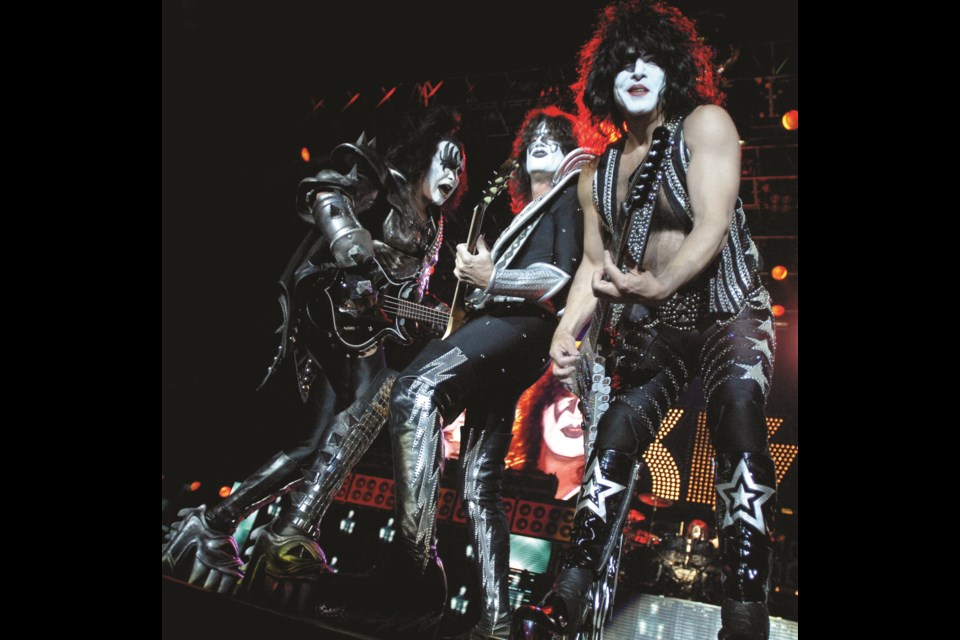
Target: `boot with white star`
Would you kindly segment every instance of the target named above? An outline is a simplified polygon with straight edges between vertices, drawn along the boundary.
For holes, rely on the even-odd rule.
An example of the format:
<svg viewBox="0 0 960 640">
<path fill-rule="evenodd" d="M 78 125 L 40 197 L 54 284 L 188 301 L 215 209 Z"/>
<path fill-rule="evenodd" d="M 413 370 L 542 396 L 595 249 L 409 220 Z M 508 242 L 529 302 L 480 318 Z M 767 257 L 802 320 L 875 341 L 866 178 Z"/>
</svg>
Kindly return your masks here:
<svg viewBox="0 0 960 640">
<path fill-rule="evenodd" d="M 718 635 L 719 640 L 766 640 L 769 636 L 769 617 L 767 609 L 767 599 L 772 558 L 774 519 L 776 504 L 776 473 L 773 461 L 767 453 L 721 453 L 716 456 L 717 513 L 723 576 L 723 600 L 721 606 L 722 628 Z"/>
<path fill-rule="evenodd" d="M 572 638 L 584 629 L 590 600 L 589 595 L 592 585 L 603 577 L 614 548 L 620 540 L 639 466 L 635 455 L 611 449 L 595 451 L 584 477 L 584 482 L 574 520 L 573 545 L 567 553 L 563 568 L 551 590 L 537 606 L 521 607 L 514 616 L 513 637 L 529 640 Z"/>
</svg>

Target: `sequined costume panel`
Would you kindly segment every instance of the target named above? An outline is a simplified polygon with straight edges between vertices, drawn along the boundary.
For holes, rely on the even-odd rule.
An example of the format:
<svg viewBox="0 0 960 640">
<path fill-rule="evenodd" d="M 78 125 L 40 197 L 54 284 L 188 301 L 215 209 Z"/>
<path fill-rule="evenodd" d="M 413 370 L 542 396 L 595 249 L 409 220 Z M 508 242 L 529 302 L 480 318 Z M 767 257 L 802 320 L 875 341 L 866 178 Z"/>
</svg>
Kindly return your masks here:
<svg viewBox="0 0 960 640">
<path fill-rule="evenodd" d="M 742 206 L 738 200 L 730 226 L 727 241 L 717 259 L 693 282 L 684 287 L 683 293 L 692 288 L 702 289 L 708 311 L 719 314 L 735 314 L 742 308 L 751 292 L 760 285 L 758 276 L 759 254 L 750 234 Z M 691 155 L 684 141 L 682 125 L 667 124 L 675 128 L 671 140 L 670 156 L 663 166 L 663 177 L 652 220 L 646 228 L 683 228 L 689 233 L 695 213 L 692 208 L 687 190 L 686 177 Z M 619 221 L 619 204 L 616 200 L 616 184 L 625 140 L 621 140 L 608 147 L 599 158 L 593 185 L 593 199 L 600 215 L 602 231 L 606 242 L 610 242 Z"/>
</svg>

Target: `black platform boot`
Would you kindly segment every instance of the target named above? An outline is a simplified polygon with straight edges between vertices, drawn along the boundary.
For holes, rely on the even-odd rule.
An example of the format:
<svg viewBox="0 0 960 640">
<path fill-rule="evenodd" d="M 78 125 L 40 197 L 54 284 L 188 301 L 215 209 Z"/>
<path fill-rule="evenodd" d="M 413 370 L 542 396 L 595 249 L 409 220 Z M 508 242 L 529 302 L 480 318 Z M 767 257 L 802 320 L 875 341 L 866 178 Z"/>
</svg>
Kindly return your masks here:
<svg viewBox="0 0 960 640">
<path fill-rule="evenodd" d="M 776 503 L 776 478 L 774 462 L 766 453 L 717 454 L 716 463 L 717 514 L 723 576 L 723 600 L 721 604 L 722 629 L 718 635 L 719 640 L 766 640 L 769 636 L 769 617 L 767 609 L 767 599 L 772 558 L 774 519 Z"/>
<path fill-rule="evenodd" d="M 510 539 L 510 528 L 503 506 L 501 493 L 505 458 L 509 450 L 512 434 L 471 429 L 462 443 L 460 452 L 461 488 L 467 512 L 468 529 L 477 562 L 483 603 L 480 621 L 474 628 L 459 636 L 457 640 L 505 640 L 509 638 L 512 616 L 508 588 Z"/>
<path fill-rule="evenodd" d="M 204 505 L 179 511 L 180 521 L 174 523 L 162 550 L 162 573 L 183 579 L 207 589 L 227 593 L 243 574 L 240 568 L 242 564 L 236 543 L 232 536 L 240 522 L 252 513 L 302 481 L 303 477 L 299 464 L 281 451 L 275 455 L 263 466 L 252 474 L 228 497 L 209 509 Z"/>
<path fill-rule="evenodd" d="M 584 482 L 574 520 L 573 545 L 565 558 L 564 565 L 552 589 L 537 607 L 521 607 L 514 616 L 513 637 L 528 640 L 571 638 L 592 624 L 593 615 L 589 621 L 586 616 L 592 605 L 591 594 L 595 585 L 600 585 L 607 572 L 610 559 L 621 538 L 623 524 L 628 512 L 639 465 L 634 455 L 608 449 L 596 451 L 584 477 Z"/>
<path fill-rule="evenodd" d="M 321 520 L 348 475 L 376 438 L 386 421 L 392 389 L 397 373 L 386 368 L 376 376 L 349 408 L 337 415 L 323 435 L 313 464 L 306 474 L 306 480 L 291 496 L 291 505 L 285 505 L 275 520 L 255 530 L 251 535 L 254 546 L 241 589 L 250 597 L 283 607 L 302 606 L 308 596 L 309 588 L 320 576 L 330 572 L 324 552 L 318 544 Z"/>
<path fill-rule="evenodd" d="M 462 409 L 465 397 L 476 388 L 477 380 L 465 355 L 456 347 L 434 339 L 398 378 L 393 388 L 389 421 L 394 460 L 397 534 L 394 547 L 387 561 L 365 576 L 328 575 L 316 583 L 316 597 L 312 597 L 305 613 L 313 618 L 376 637 L 389 638 L 431 638 L 435 633 L 446 604 L 446 579 L 435 546 L 436 513 L 442 452 L 440 418 L 451 419 Z"/>
</svg>

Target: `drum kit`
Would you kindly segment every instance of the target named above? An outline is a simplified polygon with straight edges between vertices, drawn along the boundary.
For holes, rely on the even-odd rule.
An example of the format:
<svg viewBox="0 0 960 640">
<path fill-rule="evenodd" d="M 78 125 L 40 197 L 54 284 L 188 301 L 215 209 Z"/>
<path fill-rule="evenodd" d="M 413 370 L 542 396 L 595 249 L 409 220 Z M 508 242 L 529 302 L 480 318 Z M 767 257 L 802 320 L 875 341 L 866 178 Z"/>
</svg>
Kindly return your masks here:
<svg viewBox="0 0 960 640">
<path fill-rule="evenodd" d="M 675 501 L 648 493 L 638 495 L 639 502 L 651 508 L 650 516 L 636 509 L 630 509 L 625 523 L 622 567 L 624 581 L 645 592 L 711 602 L 720 600 L 720 573 L 719 555 L 713 542 L 708 539 L 705 523 L 693 521 L 684 533 L 684 522 L 671 532 L 665 532 L 663 528 L 657 528 L 660 534 L 654 533 L 658 512 L 675 506 Z"/>
</svg>

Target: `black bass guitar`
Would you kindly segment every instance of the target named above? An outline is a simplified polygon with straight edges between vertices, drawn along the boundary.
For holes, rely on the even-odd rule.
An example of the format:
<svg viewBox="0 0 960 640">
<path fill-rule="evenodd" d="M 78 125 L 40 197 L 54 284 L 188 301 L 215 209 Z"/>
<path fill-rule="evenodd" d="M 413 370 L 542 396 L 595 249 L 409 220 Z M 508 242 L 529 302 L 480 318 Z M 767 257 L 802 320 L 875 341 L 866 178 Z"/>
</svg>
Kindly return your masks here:
<svg viewBox="0 0 960 640">
<path fill-rule="evenodd" d="M 363 274 L 336 269 L 318 280 L 315 286 L 322 290 L 306 305 L 307 315 L 315 328 L 333 335 L 345 346 L 351 349 L 361 350 L 371 347 L 384 337 L 402 344 L 409 344 L 417 334 L 426 329 L 439 334 L 447 325 L 449 312 L 416 301 L 419 283 L 415 277 L 396 282 L 376 260 Z"/>
</svg>

